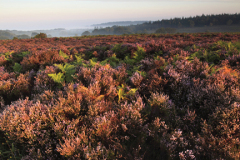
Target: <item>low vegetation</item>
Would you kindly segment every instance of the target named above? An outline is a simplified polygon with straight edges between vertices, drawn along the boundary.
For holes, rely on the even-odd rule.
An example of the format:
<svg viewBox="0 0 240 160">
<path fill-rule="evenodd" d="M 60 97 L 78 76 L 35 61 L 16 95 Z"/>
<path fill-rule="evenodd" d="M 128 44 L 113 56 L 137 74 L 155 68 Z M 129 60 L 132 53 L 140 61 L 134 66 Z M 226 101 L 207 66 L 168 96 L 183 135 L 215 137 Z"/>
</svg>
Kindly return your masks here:
<svg viewBox="0 0 240 160">
<path fill-rule="evenodd" d="M 0 159 L 141 159 L 145 160 L 160 159 L 186 160 L 195 159 L 240 159 L 239 127 L 240 99 L 240 34 L 218 33 L 204 33 L 200 34 L 165 34 L 110 36 L 88 36 L 72 38 L 44 38 L 5 40 L 0 40 Z"/>
</svg>

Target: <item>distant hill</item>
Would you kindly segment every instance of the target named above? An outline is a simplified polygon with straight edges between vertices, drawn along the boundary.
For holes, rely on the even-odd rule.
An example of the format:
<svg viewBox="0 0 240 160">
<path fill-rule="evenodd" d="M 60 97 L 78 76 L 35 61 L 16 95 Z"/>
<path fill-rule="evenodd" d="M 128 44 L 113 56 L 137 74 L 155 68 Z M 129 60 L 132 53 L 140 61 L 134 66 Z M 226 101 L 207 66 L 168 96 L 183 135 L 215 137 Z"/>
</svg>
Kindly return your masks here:
<svg viewBox="0 0 240 160">
<path fill-rule="evenodd" d="M 120 21 L 116 22 L 110 22 L 98 24 L 94 24 L 90 26 L 99 27 L 104 27 L 119 26 L 124 26 L 135 25 L 142 24 L 146 22 L 149 22 L 147 21 Z"/>
<path fill-rule="evenodd" d="M 14 38 L 23 39 L 27 39 L 31 38 L 29 35 L 25 34 L 24 35 L 21 31 L 19 32 L 23 34 L 14 34 L 18 31 L 4 30 L 0 30 L 0 40 L 13 39 Z"/>
<path fill-rule="evenodd" d="M 33 30 L 29 31 L 11 30 L 0 30 L 0 40 L 9 39 L 13 39 L 15 37 L 19 39 L 27 39 L 35 36 L 36 34 L 43 33 L 47 34 L 47 37 L 70 37 L 79 36 L 87 29 L 72 29 L 68 30 L 63 28 L 55 28 L 57 29 L 43 30 Z M 92 31 L 94 29 L 88 29 L 88 31 Z"/>
<path fill-rule="evenodd" d="M 12 38 L 16 36 L 16 35 L 8 31 L 2 30 L 0 30 L 0 40 L 9 39 L 14 39 Z"/>
</svg>

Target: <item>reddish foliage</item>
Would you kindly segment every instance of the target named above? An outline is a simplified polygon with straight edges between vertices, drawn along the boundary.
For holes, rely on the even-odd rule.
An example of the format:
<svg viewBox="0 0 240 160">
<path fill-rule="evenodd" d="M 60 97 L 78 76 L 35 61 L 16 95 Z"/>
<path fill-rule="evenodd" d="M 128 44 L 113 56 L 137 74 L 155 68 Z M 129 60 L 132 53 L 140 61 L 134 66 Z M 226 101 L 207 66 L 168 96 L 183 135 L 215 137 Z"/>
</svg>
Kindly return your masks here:
<svg viewBox="0 0 240 160">
<path fill-rule="evenodd" d="M 25 148 L 26 152 L 22 159 L 161 159 L 239 159 L 239 143 L 240 83 L 240 61 L 239 46 L 240 34 L 229 34 L 210 33 L 202 34 L 150 35 L 103 36 L 72 38 L 49 38 L 21 40 L 0 40 L 0 135 L 9 134 L 4 137 Z"/>
</svg>

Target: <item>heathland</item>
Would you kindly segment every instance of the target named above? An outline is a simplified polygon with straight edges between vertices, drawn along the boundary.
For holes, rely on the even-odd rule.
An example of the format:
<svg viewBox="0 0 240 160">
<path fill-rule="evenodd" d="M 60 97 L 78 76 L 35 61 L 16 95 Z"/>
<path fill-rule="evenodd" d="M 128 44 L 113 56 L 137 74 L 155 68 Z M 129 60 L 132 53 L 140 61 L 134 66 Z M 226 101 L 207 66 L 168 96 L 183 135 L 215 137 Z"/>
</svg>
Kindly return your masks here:
<svg viewBox="0 0 240 160">
<path fill-rule="evenodd" d="M 71 38 L 44 38 L 4 40 L 0 40 L 0 155 L 0 159 L 119 159 L 183 159 L 240 159 L 240 124 L 239 120 L 240 106 L 240 33 L 197 33 L 195 34 L 142 34 L 116 36 L 86 36 Z"/>
</svg>

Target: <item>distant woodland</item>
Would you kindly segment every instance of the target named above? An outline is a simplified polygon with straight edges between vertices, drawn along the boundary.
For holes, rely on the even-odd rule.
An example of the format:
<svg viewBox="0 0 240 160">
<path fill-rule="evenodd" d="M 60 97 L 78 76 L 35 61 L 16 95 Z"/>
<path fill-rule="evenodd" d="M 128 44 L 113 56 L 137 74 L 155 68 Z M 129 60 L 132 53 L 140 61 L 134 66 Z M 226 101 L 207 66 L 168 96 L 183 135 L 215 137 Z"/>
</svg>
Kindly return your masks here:
<svg viewBox="0 0 240 160">
<path fill-rule="evenodd" d="M 119 21 L 115 22 L 110 22 L 98 24 L 91 25 L 95 27 L 110 27 L 115 25 L 120 26 L 126 26 L 135 25 L 142 24 L 146 22 L 149 22 L 147 21 Z"/>
<path fill-rule="evenodd" d="M 130 34 L 147 33 L 174 33 L 178 32 L 181 33 L 188 32 L 186 33 L 203 32 L 239 32 L 240 30 L 240 14 L 235 13 L 237 14 L 230 14 L 208 15 L 204 15 L 185 18 L 186 17 L 169 19 L 164 19 L 160 21 L 146 22 L 142 24 L 127 26 L 115 26 L 103 28 L 96 28 L 92 31 L 91 35 L 103 35 L 107 34 L 112 35 Z"/>
</svg>

